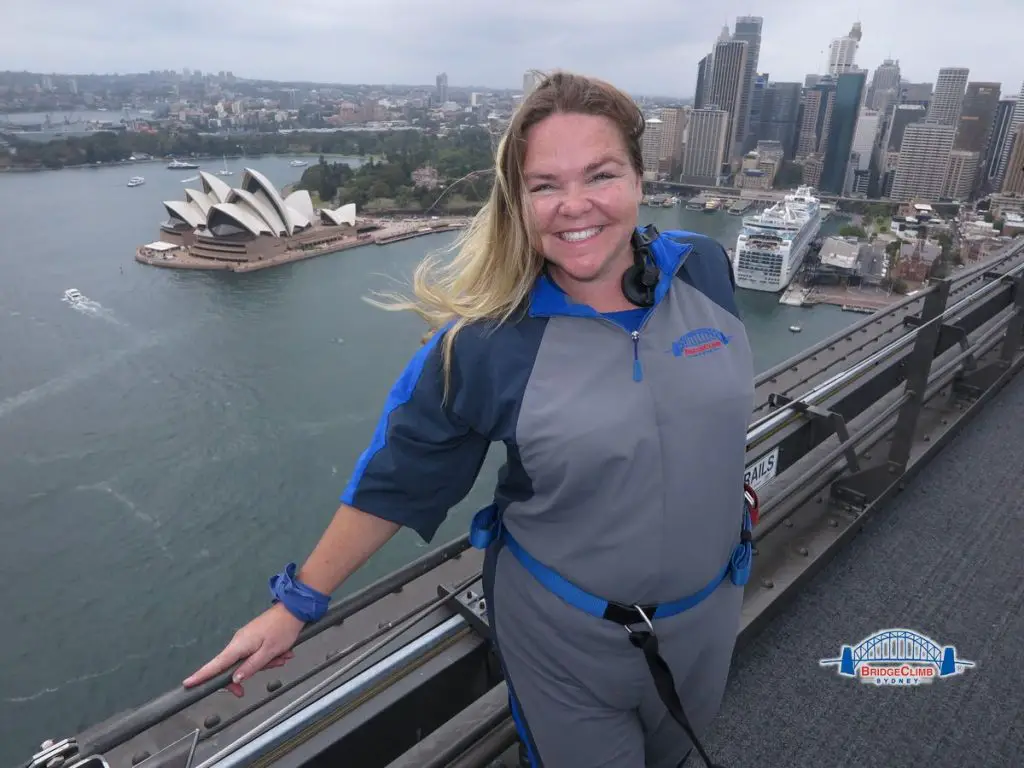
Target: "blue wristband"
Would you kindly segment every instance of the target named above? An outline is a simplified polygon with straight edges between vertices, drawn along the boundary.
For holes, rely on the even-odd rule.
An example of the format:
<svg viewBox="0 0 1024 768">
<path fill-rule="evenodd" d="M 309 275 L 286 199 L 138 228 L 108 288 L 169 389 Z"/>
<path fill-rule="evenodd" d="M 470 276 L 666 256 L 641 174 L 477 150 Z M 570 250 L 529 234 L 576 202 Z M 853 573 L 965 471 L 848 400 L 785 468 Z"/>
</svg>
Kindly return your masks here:
<svg viewBox="0 0 1024 768">
<path fill-rule="evenodd" d="M 273 603 L 281 602 L 290 613 L 304 622 L 314 622 L 320 619 L 327 611 L 330 598 L 295 579 L 296 563 L 289 563 L 283 571 L 273 576 L 269 581 L 270 590 L 274 599 Z"/>
</svg>

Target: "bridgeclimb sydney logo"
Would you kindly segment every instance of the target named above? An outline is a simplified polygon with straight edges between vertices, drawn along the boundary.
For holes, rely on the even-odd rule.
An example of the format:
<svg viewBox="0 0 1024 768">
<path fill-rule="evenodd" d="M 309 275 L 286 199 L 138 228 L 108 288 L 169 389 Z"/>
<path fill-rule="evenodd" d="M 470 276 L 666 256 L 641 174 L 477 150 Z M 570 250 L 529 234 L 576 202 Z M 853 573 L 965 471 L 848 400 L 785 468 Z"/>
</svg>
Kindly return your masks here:
<svg viewBox="0 0 1024 768">
<path fill-rule="evenodd" d="M 685 334 L 672 343 L 671 352 L 675 357 L 696 357 L 710 354 L 723 348 L 729 344 L 731 338 L 717 328 L 706 327 L 696 329 Z"/>
<path fill-rule="evenodd" d="M 818 664 L 823 667 L 836 666 L 839 676 L 858 679 L 863 683 L 881 686 L 910 686 L 923 684 L 959 675 L 967 668 L 974 667 L 975 663 L 958 657 L 954 646 L 943 646 L 926 636 L 913 630 L 896 628 L 881 630 L 865 638 L 854 646 L 842 645 L 839 658 L 821 659 Z"/>
</svg>

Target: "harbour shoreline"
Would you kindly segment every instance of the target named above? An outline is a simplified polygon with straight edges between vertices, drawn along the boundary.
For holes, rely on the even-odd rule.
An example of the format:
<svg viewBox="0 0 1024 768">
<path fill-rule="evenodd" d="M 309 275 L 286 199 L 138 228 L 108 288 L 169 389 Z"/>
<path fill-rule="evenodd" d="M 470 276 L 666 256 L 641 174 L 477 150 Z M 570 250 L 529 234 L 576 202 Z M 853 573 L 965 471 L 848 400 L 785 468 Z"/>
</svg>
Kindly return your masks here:
<svg viewBox="0 0 1024 768">
<path fill-rule="evenodd" d="M 280 255 L 255 261 L 231 261 L 192 256 L 186 246 L 171 246 L 165 251 L 156 251 L 145 245 L 137 246 L 135 253 L 135 261 L 150 266 L 171 269 L 248 273 L 295 263 L 368 245 L 383 245 L 427 235 L 459 230 L 467 226 L 469 220 L 453 219 L 422 226 L 424 220 L 406 220 L 399 222 L 388 222 L 372 234 L 359 235 L 330 242 L 315 248 L 289 250 Z M 410 225 L 417 228 L 409 229 Z"/>
<path fill-rule="evenodd" d="M 905 298 L 904 294 L 873 289 L 847 288 L 836 286 L 816 285 L 810 287 L 791 285 L 784 291 L 779 303 L 795 307 L 813 307 L 819 305 L 838 306 L 844 311 L 868 314 L 883 310 Z"/>
</svg>

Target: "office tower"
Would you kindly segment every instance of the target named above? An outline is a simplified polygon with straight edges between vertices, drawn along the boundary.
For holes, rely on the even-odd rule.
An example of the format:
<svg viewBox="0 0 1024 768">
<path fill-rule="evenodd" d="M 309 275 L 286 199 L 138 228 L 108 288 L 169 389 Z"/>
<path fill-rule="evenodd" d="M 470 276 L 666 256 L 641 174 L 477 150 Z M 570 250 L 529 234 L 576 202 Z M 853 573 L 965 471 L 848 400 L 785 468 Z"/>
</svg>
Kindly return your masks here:
<svg viewBox="0 0 1024 768">
<path fill-rule="evenodd" d="M 743 92 L 748 48 L 747 42 L 727 39 L 716 42 L 706 106 L 726 111 L 729 116 L 727 130 L 728 134 L 727 145 L 721 161 L 726 162 L 739 151 L 736 144 L 736 138 L 740 120 L 739 108 Z"/>
<path fill-rule="evenodd" d="M 926 120 L 907 125 L 900 148 L 898 164 L 892 186 L 891 197 L 896 200 L 937 200 L 941 197 L 947 176 L 949 160 L 955 133 L 955 127 Z"/>
<path fill-rule="evenodd" d="M 969 183 L 966 176 L 970 176 L 968 194 L 949 195 L 955 199 L 963 199 L 981 190 L 985 179 L 986 151 L 989 145 L 1000 97 L 1000 84 L 987 82 L 968 82 L 957 127 L 957 132 L 954 142 L 954 153 L 963 152 L 975 155 L 975 164 L 973 168 L 965 167 L 961 172 L 967 175 L 949 181 L 955 190 L 962 192 L 964 185 Z M 951 174 L 961 169 L 953 167 L 955 161 L 951 158 Z M 969 165 L 971 158 L 964 156 L 963 161 Z M 958 154 L 957 162 L 961 161 Z"/>
<path fill-rule="evenodd" d="M 657 180 L 660 165 L 663 123 L 660 119 L 652 118 L 646 120 L 645 128 L 641 143 L 642 155 L 644 166 L 644 180 Z"/>
<path fill-rule="evenodd" d="M 744 65 L 742 90 L 736 115 L 736 128 L 734 140 L 738 146 L 737 151 L 742 153 L 748 144 L 748 137 L 752 124 L 751 115 L 752 107 L 751 103 L 758 69 L 763 19 L 757 16 L 741 16 L 736 19 L 733 40 L 747 42 L 746 60 Z"/>
<path fill-rule="evenodd" d="M 669 174 L 672 179 L 677 177 L 682 155 L 683 138 L 689 110 L 681 108 L 662 108 L 659 116 L 662 123 L 660 155 L 660 171 Z"/>
<path fill-rule="evenodd" d="M 1010 131 L 1011 120 L 1017 101 L 1016 96 L 999 100 L 985 152 L 986 161 L 982 172 L 983 178 L 983 187 L 987 190 L 999 189 L 994 182 L 998 169 L 1004 143 L 1012 138 Z"/>
<path fill-rule="evenodd" d="M 439 104 L 445 104 L 448 100 L 448 77 L 446 73 L 442 73 L 436 76 L 436 97 Z"/>
<path fill-rule="evenodd" d="M 889 122 L 885 145 L 888 151 L 899 152 L 907 126 L 925 119 L 926 109 L 920 105 L 912 104 L 910 105 L 900 105 L 895 108 Z"/>
<path fill-rule="evenodd" d="M 866 72 L 862 71 L 852 72 L 848 71 L 838 74 L 831 118 L 825 146 L 824 163 L 820 185 L 822 191 L 842 194 L 856 125 L 866 81 Z"/>
<path fill-rule="evenodd" d="M 1013 138 L 1019 126 L 1024 123 L 1024 85 L 1022 85 L 1021 90 L 1008 122 L 1006 138 L 1000 148 L 999 163 L 993 180 L 995 189 L 1001 190 L 1013 142 Z"/>
<path fill-rule="evenodd" d="M 764 107 L 764 98 L 769 82 L 769 77 L 768 73 L 755 74 L 753 90 L 751 93 L 750 106 L 746 137 L 743 143 L 744 152 L 752 151 L 756 146 L 760 137 L 759 131 L 762 120 L 762 114 Z"/>
<path fill-rule="evenodd" d="M 811 88 L 803 91 L 803 108 L 796 157 L 800 159 L 813 154 L 825 152 L 832 121 L 832 115 L 837 82 L 835 78 L 827 76 Z"/>
<path fill-rule="evenodd" d="M 988 144 L 1000 98 L 1000 84 L 988 82 L 970 82 L 967 87 L 958 123 L 954 149 L 975 152 L 984 153 Z"/>
<path fill-rule="evenodd" d="M 761 108 L 760 122 L 757 131 L 758 140 L 778 141 L 782 147 L 785 160 L 792 160 L 796 154 L 802 89 L 799 82 L 769 82 L 764 92 Z"/>
<path fill-rule="evenodd" d="M 685 133 L 685 146 L 682 165 L 681 180 L 685 183 L 708 185 L 717 184 L 727 143 L 729 119 L 729 114 L 726 110 L 701 108 L 693 110 L 690 114 Z"/>
<path fill-rule="evenodd" d="M 872 162 L 881 126 L 881 115 L 878 111 L 867 109 L 861 109 L 857 119 L 850 152 L 850 162 L 844 187 L 844 194 L 852 192 L 856 193 L 867 194 L 870 183 Z"/>
<path fill-rule="evenodd" d="M 830 46 L 828 74 L 836 76 L 842 73 L 849 72 L 855 69 L 855 59 L 858 46 L 862 36 L 860 23 L 856 21 L 848 35 L 833 40 Z"/>
<path fill-rule="evenodd" d="M 902 81 L 900 87 L 900 96 L 898 102 L 900 104 L 916 104 L 928 108 L 932 99 L 932 83 L 913 83 Z"/>
<path fill-rule="evenodd" d="M 529 70 L 524 73 L 522 88 L 524 98 L 540 85 L 545 76 L 543 72 L 536 70 Z"/>
<path fill-rule="evenodd" d="M 895 106 L 887 118 L 884 137 L 882 139 L 879 160 L 879 197 L 890 197 L 893 183 L 899 160 L 899 152 L 907 126 L 925 119 L 926 108 L 917 104 Z"/>
<path fill-rule="evenodd" d="M 698 62 L 698 71 L 694 99 L 694 108 L 699 109 L 706 106 L 707 92 L 711 78 L 711 72 L 713 64 L 713 54 L 708 54 Z"/>
<path fill-rule="evenodd" d="M 963 201 L 970 198 L 977 176 L 980 154 L 976 152 L 953 149 L 950 154 L 946 178 L 941 196 L 956 201 Z"/>
<path fill-rule="evenodd" d="M 868 94 L 867 106 L 871 109 L 883 113 L 887 113 L 889 106 L 897 103 L 899 99 L 900 83 L 901 78 L 899 60 L 885 59 L 882 64 L 877 67 L 874 72 Z"/>
<path fill-rule="evenodd" d="M 1001 188 L 1003 194 L 1009 194 L 1024 195 L 1024 125 L 1018 125 L 1015 135 L 1010 141 L 1011 147 Z"/>
<path fill-rule="evenodd" d="M 944 125 L 957 126 L 962 106 L 969 73 L 969 68 L 940 68 L 928 114 L 927 119 Z"/>
</svg>

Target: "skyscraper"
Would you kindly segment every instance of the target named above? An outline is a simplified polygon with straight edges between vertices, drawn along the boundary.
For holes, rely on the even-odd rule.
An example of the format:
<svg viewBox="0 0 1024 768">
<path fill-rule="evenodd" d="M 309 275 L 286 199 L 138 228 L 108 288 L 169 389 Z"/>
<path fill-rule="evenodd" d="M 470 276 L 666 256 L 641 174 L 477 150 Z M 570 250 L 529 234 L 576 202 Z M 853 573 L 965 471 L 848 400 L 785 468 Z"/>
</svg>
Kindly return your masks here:
<svg viewBox="0 0 1024 768">
<path fill-rule="evenodd" d="M 670 178 L 677 177 L 682 154 L 683 139 L 689 110 L 681 108 L 662 108 L 659 116 L 662 123 L 660 157 L 660 171 L 670 174 Z"/>
<path fill-rule="evenodd" d="M 829 75 L 837 76 L 842 73 L 852 71 L 855 67 L 855 59 L 857 50 L 862 34 L 860 22 L 856 22 L 846 36 L 834 39 L 830 45 L 829 64 Z"/>
<path fill-rule="evenodd" d="M 1010 151 L 1005 174 L 1000 191 L 1004 194 L 1012 194 L 1019 195 L 1024 194 L 1024 124 L 1017 128 L 1016 134 L 1009 139 Z"/>
<path fill-rule="evenodd" d="M 986 150 L 999 102 L 1001 84 L 989 82 L 969 82 L 967 86 L 958 123 L 954 149 L 982 153 Z"/>
<path fill-rule="evenodd" d="M 875 69 L 869 90 L 867 104 L 869 108 L 883 113 L 887 112 L 889 107 L 897 103 L 899 99 L 900 81 L 901 77 L 899 60 L 886 59 Z"/>
<path fill-rule="evenodd" d="M 685 133 L 686 137 L 685 148 L 683 155 L 681 179 L 685 182 L 707 185 L 713 185 L 717 183 L 726 149 L 728 132 L 729 113 L 724 110 L 701 108 L 691 112 Z"/>
<path fill-rule="evenodd" d="M 955 199 L 962 199 L 973 193 L 979 192 L 985 180 L 985 175 L 982 171 L 986 164 L 986 151 L 989 147 L 1000 96 L 1000 83 L 970 82 L 967 86 L 957 127 L 957 132 L 954 142 L 954 153 L 963 152 L 973 157 L 963 156 L 964 168 L 961 173 L 959 184 L 953 184 L 954 192 L 949 195 Z M 962 193 L 966 186 L 967 194 Z"/>
<path fill-rule="evenodd" d="M 1006 138 L 999 150 L 999 162 L 994 179 L 994 188 L 1001 189 L 1003 181 L 1012 148 L 1013 139 L 1018 127 L 1024 123 L 1024 85 L 1022 85 L 1021 90 L 1008 122 Z"/>
<path fill-rule="evenodd" d="M 983 186 L 988 189 L 998 189 L 995 183 L 1004 144 L 1012 137 L 1010 130 L 1010 123 L 1018 99 L 1010 98 L 1000 99 L 996 111 L 992 129 L 985 151 L 986 162 L 983 171 Z"/>
<path fill-rule="evenodd" d="M 646 119 L 645 129 L 642 139 L 642 155 L 644 166 L 644 180 L 657 180 L 660 166 L 663 122 L 656 118 Z"/>
<path fill-rule="evenodd" d="M 800 159 L 818 153 L 824 153 L 830 131 L 836 87 L 836 79 L 826 75 L 813 87 L 804 90 L 802 99 L 803 105 L 796 157 Z"/>
<path fill-rule="evenodd" d="M 699 109 L 706 106 L 707 90 L 710 82 L 713 63 L 713 54 L 708 54 L 699 61 L 698 66 L 697 80 L 695 89 L 694 102 L 694 108 Z"/>
<path fill-rule="evenodd" d="M 850 166 L 847 171 L 844 186 L 844 193 L 853 192 L 867 194 L 870 183 L 872 160 L 880 129 L 881 115 L 878 111 L 866 109 L 860 109 L 850 151 Z"/>
<path fill-rule="evenodd" d="M 801 94 L 801 84 L 797 82 L 770 82 L 764 92 L 757 135 L 760 140 L 771 140 L 781 142 L 785 160 L 793 160 L 797 147 Z"/>
<path fill-rule="evenodd" d="M 906 127 L 900 149 L 899 158 L 890 196 L 896 200 L 939 200 L 944 190 L 955 131 L 955 127 L 928 120 L 912 123 Z"/>
<path fill-rule="evenodd" d="M 442 73 L 436 76 L 436 97 L 439 104 L 445 104 L 448 100 L 448 77 L 446 73 Z"/>
<path fill-rule="evenodd" d="M 743 75 L 743 88 L 738 107 L 737 129 L 735 133 L 735 141 L 738 146 L 738 152 L 743 152 L 750 144 L 748 140 L 751 130 L 751 105 L 756 75 L 758 70 L 763 18 L 758 16 L 741 16 L 736 19 L 733 40 L 747 42 L 747 52 Z"/>
<path fill-rule="evenodd" d="M 523 76 L 523 83 L 522 87 L 524 98 L 530 94 L 543 80 L 544 74 L 537 70 L 527 70 Z"/>
<path fill-rule="evenodd" d="M 741 121 L 740 105 L 744 88 L 744 75 L 746 68 L 748 45 L 746 41 L 726 39 L 716 42 L 706 106 L 723 110 L 728 112 L 727 143 L 722 162 L 728 162 L 731 157 L 739 152 L 736 140 L 738 126 Z"/>
<path fill-rule="evenodd" d="M 841 195 L 844 187 L 851 149 L 864 89 L 866 85 L 866 71 L 853 72 L 849 71 L 838 74 L 829 130 L 826 139 L 823 169 L 820 184 L 821 190 Z"/>
<path fill-rule="evenodd" d="M 950 67 L 940 69 L 931 103 L 929 107 L 928 119 L 944 125 L 956 126 L 958 122 L 963 103 L 965 91 L 970 69 Z"/>
<path fill-rule="evenodd" d="M 899 152 L 907 126 L 924 119 L 926 115 L 926 111 L 924 107 L 914 104 L 900 105 L 896 107 L 889 121 L 886 145 L 887 151 Z"/>
</svg>

